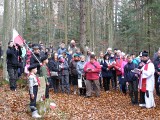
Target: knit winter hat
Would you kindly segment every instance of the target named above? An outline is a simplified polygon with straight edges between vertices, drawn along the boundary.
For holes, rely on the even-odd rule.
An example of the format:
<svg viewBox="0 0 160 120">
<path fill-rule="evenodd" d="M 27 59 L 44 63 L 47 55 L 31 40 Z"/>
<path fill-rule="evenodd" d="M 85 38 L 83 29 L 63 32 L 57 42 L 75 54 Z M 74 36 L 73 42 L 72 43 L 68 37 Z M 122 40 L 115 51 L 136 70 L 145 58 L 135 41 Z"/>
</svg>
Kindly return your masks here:
<svg viewBox="0 0 160 120">
<path fill-rule="evenodd" d="M 148 57 L 148 52 L 147 51 L 143 51 L 142 54 L 142 56 Z"/>
</svg>

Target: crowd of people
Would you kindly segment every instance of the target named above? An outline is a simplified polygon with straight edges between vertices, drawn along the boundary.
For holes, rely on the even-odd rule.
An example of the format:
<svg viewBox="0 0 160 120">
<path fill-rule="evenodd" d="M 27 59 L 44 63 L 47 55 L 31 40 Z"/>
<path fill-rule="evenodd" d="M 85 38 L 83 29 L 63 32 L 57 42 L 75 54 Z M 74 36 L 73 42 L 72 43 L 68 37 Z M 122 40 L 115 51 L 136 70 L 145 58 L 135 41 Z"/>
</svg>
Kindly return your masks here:
<svg viewBox="0 0 160 120">
<path fill-rule="evenodd" d="M 42 117 L 37 113 L 36 102 L 36 98 L 39 84 L 40 84 L 39 76 L 44 76 L 46 83 L 46 90 L 45 97 L 49 99 L 49 89 L 52 88 L 54 93 L 58 93 L 60 92 L 68 95 L 73 94 L 83 96 L 86 98 L 91 98 L 95 93 L 95 97 L 99 97 L 102 90 L 107 94 L 112 90 L 120 90 L 125 96 L 128 92 L 131 99 L 131 103 L 143 107 L 150 108 L 155 107 L 154 96 L 154 87 L 156 90 L 156 94 L 160 97 L 160 92 L 159 88 L 160 82 L 160 49 L 154 55 L 153 59 L 150 59 L 147 51 L 140 52 L 138 56 L 134 54 L 126 54 L 119 49 L 115 49 L 112 52 L 112 48 L 108 48 L 105 53 L 101 52 L 96 56 L 93 51 L 87 50 L 87 55 L 84 55 L 76 45 L 76 41 L 72 40 L 67 48 L 64 42 L 62 42 L 57 50 L 51 45 L 46 49 L 41 41 L 39 44 L 34 44 L 28 43 L 28 46 L 15 44 L 12 40 L 8 43 L 7 58 L 7 68 L 9 76 L 10 88 L 12 91 L 16 91 L 17 88 L 16 83 L 17 79 L 24 73 L 28 77 L 30 98 L 30 106 L 32 113 L 32 117 Z M 140 93 L 140 98 L 138 97 Z"/>
</svg>

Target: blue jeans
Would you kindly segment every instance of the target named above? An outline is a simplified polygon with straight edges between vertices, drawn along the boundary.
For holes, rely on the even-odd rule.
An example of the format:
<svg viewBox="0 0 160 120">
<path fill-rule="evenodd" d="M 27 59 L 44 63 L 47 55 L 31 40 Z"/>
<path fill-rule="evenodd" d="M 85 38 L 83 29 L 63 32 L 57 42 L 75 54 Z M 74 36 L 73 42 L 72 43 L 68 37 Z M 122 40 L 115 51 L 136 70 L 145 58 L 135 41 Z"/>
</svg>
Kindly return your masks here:
<svg viewBox="0 0 160 120">
<path fill-rule="evenodd" d="M 70 92 L 69 78 L 69 75 L 62 75 L 61 78 L 61 86 L 62 92 L 65 92 L 69 94 Z"/>
<path fill-rule="evenodd" d="M 38 90 L 38 86 L 33 86 L 33 89 L 34 99 L 31 98 L 31 93 L 30 96 L 30 108 L 32 112 L 37 110 L 36 105 L 37 94 Z"/>
</svg>

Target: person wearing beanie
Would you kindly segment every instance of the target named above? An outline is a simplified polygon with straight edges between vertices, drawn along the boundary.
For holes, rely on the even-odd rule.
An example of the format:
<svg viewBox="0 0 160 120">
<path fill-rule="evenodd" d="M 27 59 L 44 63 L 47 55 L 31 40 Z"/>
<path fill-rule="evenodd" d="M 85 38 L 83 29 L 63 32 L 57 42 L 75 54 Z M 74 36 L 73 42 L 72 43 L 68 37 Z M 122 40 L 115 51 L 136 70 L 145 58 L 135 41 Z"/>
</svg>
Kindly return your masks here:
<svg viewBox="0 0 160 120">
<path fill-rule="evenodd" d="M 142 54 L 143 61 L 145 65 L 142 67 L 140 71 L 141 71 L 141 73 L 139 83 L 139 88 L 141 93 L 140 94 L 140 102 L 139 106 L 149 108 L 155 107 L 155 103 L 153 94 L 154 90 L 155 82 L 154 83 L 155 79 L 154 77 L 155 69 L 154 65 L 149 58 L 148 53 L 147 51 L 143 51 Z"/>
<path fill-rule="evenodd" d="M 30 108 L 32 113 L 32 117 L 35 118 L 41 118 L 41 115 L 38 114 L 38 111 L 36 107 L 36 102 L 38 90 L 38 86 L 40 85 L 40 82 L 37 76 L 36 77 L 37 69 L 37 65 L 35 64 L 31 65 L 28 67 L 29 74 L 28 78 L 29 84 L 29 88 L 30 102 Z"/>
<path fill-rule="evenodd" d="M 47 65 L 48 63 L 48 56 L 44 56 L 41 58 L 42 66 L 40 68 L 40 76 L 45 78 L 46 83 L 46 87 L 45 98 L 47 98 L 48 100 L 49 96 L 49 92 L 50 78 L 50 73 L 49 69 Z"/>
<path fill-rule="evenodd" d="M 93 53 L 91 56 L 90 54 L 90 61 L 86 63 L 84 67 L 84 71 L 86 75 L 86 96 L 85 96 L 86 98 L 91 97 L 92 89 L 93 88 L 94 88 L 96 95 L 96 97 L 99 97 L 100 95 L 100 89 L 99 78 L 99 74 L 101 71 L 101 67 L 99 63 L 99 62 L 96 61 L 96 57 Z"/>
</svg>

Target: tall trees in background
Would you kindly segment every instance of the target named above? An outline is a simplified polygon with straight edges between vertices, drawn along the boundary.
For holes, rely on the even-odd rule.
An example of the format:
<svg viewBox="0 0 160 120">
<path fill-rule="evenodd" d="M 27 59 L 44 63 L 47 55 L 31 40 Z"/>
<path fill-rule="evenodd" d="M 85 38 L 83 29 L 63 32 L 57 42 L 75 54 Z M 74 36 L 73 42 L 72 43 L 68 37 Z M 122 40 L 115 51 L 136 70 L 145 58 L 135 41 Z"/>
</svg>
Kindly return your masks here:
<svg viewBox="0 0 160 120">
<path fill-rule="evenodd" d="M 57 45 L 59 42 L 64 41 L 67 45 L 71 39 L 75 39 L 81 48 L 83 43 L 83 50 L 87 45 L 92 51 L 102 50 L 102 46 L 104 47 L 113 46 L 114 34 L 114 14 L 113 10 L 114 8 L 114 0 L 107 1 L 105 0 L 87 0 L 83 1 L 83 5 L 81 0 L 25 0 L 15 0 L 9 1 L 10 9 L 12 9 L 11 20 L 13 27 L 17 29 L 26 40 L 27 41 L 35 42 L 42 41 L 45 43 L 52 43 Z M 81 6 L 81 4 L 83 7 L 83 12 Z M 100 43 L 98 45 L 95 43 Z M 82 16 L 83 13 L 84 19 Z M 10 32 L 11 35 L 11 29 Z"/>
<path fill-rule="evenodd" d="M 67 45 L 71 39 L 75 39 L 78 44 L 77 44 L 84 52 L 87 46 L 88 47 L 95 52 L 100 51 L 105 51 L 105 48 L 110 47 L 114 47 L 119 48 L 126 52 L 138 52 L 143 49 L 149 50 L 151 54 L 159 47 L 160 41 L 160 5 L 159 7 L 160 1 L 158 0 L 9 0 L 4 0 L 3 28 L 0 32 L 1 34 L 3 30 L 3 40 L 4 54 L 7 46 L 7 42 L 12 38 L 12 29 L 16 28 L 21 35 L 28 41 L 35 43 L 41 41 L 46 44 L 46 47 L 50 43 L 54 44 L 55 47 L 63 40 Z"/>
<path fill-rule="evenodd" d="M 158 22 L 160 19 L 160 11 L 159 13 L 160 8 L 159 3 L 160 5 L 160 1 L 154 0 L 124 0 L 122 3 L 120 14 L 119 18 L 120 17 L 121 18 L 119 23 L 120 31 L 119 29 L 120 37 L 120 41 L 123 41 L 123 43 L 118 45 L 125 46 L 129 46 L 124 49 L 129 52 L 135 52 L 137 53 L 142 50 L 148 50 L 150 53 L 150 55 L 158 49 L 160 43 L 159 39 L 160 39 L 159 33 L 160 29 L 159 30 L 160 23 Z"/>
</svg>

